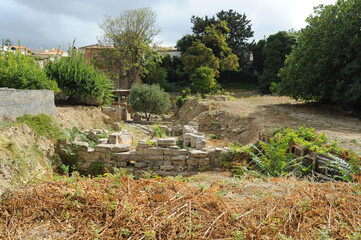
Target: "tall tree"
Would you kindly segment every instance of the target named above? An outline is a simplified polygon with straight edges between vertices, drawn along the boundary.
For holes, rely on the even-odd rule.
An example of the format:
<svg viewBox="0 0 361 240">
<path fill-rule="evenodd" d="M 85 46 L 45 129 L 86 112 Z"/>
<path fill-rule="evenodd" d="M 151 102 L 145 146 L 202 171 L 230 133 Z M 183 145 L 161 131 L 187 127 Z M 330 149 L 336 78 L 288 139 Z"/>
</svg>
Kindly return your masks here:
<svg viewBox="0 0 361 240">
<path fill-rule="evenodd" d="M 315 9 L 314 15 L 312 15 L 307 19 L 308 25 L 299 32 L 298 44 L 287 58 L 284 67 L 280 72 L 281 83 L 279 85 L 282 93 L 290 96 L 296 99 L 333 101 L 343 106 L 352 107 L 360 112 L 361 106 L 361 42 L 360 38 L 361 34 L 361 1 L 357 0 L 338 0 L 335 5 L 321 5 Z"/>
<path fill-rule="evenodd" d="M 253 53 L 253 66 L 255 70 L 256 70 L 258 75 L 261 75 L 263 72 L 265 57 L 263 52 L 266 41 L 266 40 L 261 39 L 255 44 L 251 47 L 251 49 Z"/>
<path fill-rule="evenodd" d="M 251 21 L 247 19 L 246 14 L 241 14 L 231 9 L 227 11 L 221 11 L 216 13 L 216 17 L 212 16 L 210 18 L 206 16 L 204 17 L 192 16 L 191 21 L 193 25 L 192 29 L 194 34 L 197 36 L 201 36 L 206 34 L 205 29 L 208 26 L 215 25 L 217 29 L 222 29 L 222 26 L 218 25 L 221 21 L 227 22 L 227 26 L 230 31 L 226 31 L 225 32 L 223 28 L 223 33 L 227 35 L 227 45 L 231 48 L 233 53 L 236 54 L 239 59 L 241 64 L 244 62 L 247 54 L 249 45 L 247 41 L 249 38 L 253 37 L 253 33 L 251 26 Z"/>
<path fill-rule="evenodd" d="M 133 84 L 138 75 L 141 66 L 140 62 L 144 54 L 148 49 L 154 38 L 160 31 L 160 29 L 156 23 L 156 15 L 154 11 L 147 7 L 133 10 L 125 10 L 117 17 L 105 16 L 103 23 L 100 26 L 104 33 L 99 40 L 102 45 L 115 47 L 107 49 L 109 57 L 112 57 L 111 62 L 120 64 L 119 69 L 119 75 L 125 75 L 129 82 L 129 87 Z"/>
<path fill-rule="evenodd" d="M 263 53 L 265 57 L 263 73 L 259 77 L 260 92 L 265 93 L 270 93 L 270 88 L 273 83 L 277 84 L 280 80 L 278 76 L 279 70 L 284 66 L 284 62 L 286 57 L 291 51 L 293 46 L 296 42 L 295 37 L 288 35 L 288 33 L 284 31 L 281 31 L 268 37 L 263 50 Z"/>
<path fill-rule="evenodd" d="M 183 56 L 182 60 L 184 65 L 184 70 L 186 73 L 193 74 L 194 70 L 199 67 L 204 67 L 206 66 L 214 70 L 217 75 L 219 73 L 218 68 L 219 70 L 219 59 L 213 54 L 212 49 L 206 47 L 204 43 L 203 44 L 200 40 L 196 40 L 193 44 L 185 53 Z"/>
</svg>

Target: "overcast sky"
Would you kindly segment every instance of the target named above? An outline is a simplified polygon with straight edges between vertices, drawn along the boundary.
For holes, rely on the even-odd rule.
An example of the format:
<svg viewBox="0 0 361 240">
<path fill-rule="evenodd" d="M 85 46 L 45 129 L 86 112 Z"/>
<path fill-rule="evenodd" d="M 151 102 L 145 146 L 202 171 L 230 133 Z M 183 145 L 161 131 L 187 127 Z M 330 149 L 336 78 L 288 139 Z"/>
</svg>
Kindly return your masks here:
<svg viewBox="0 0 361 240">
<path fill-rule="evenodd" d="M 240 13 L 244 13 L 251 22 L 254 33 L 254 39 L 258 40 L 276 32 L 293 28 L 298 30 L 306 26 L 305 20 L 313 11 L 313 7 L 322 4 L 334 4 L 337 0 L 0 0 L 0 39 L 9 39 L 16 44 L 20 40 L 21 44 L 33 49 L 58 47 L 60 44 L 62 49 L 67 49 L 70 43 L 76 38 L 76 47 L 97 43 L 97 39 L 102 33 L 99 27 L 104 15 L 118 16 L 124 10 L 145 7 L 150 7 L 156 12 L 161 32 L 156 38 L 157 42 L 164 46 L 174 46 L 177 40 L 181 38 L 184 34 L 191 33 L 191 26 L 190 19 L 192 15 L 201 16 L 211 16 L 220 11 L 232 9 Z"/>
</svg>

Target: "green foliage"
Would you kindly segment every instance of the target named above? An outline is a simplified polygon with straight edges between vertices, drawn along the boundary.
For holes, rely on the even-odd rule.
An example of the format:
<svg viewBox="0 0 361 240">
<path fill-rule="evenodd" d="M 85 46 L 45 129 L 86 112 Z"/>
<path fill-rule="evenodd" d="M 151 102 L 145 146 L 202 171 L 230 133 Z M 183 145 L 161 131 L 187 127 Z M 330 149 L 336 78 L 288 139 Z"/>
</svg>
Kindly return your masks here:
<svg viewBox="0 0 361 240">
<path fill-rule="evenodd" d="M 307 20 L 308 24 L 306 28 L 302 29 L 299 34 L 298 44 L 287 58 L 284 66 L 279 75 L 282 80 L 279 87 L 281 93 L 296 99 L 333 101 L 340 105 L 353 108 L 357 110 L 361 109 L 361 84 L 360 80 L 361 64 L 361 57 L 359 49 L 361 48 L 360 33 L 361 23 L 359 15 L 361 11 L 361 2 L 357 0 L 340 0 L 334 5 L 321 5 L 315 9 L 314 15 L 311 15 Z"/>
<path fill-rule="evenodd" d="M 302 126 L 297 129 L 283 128 L 275 129 L 268 144 L 261 142 L 257 146 L 253 145 L 249 147 L 245 147 L 235 144 L 231 147 L 229 152 L 221 156 L 219 160 L 223 167 L 229 167 L 230 163 L 234 162 L 238 163 L 233 166 L 233 170 L 235 174 L 241 174 L 248 170 L 256 170 L 267 176 L 284 176 L 292 172 L 304 175 L 309 174 L 312 166 L 305 158 L 296 158 L 289 150 L 292 145 L 296 144 L 310 152 L 312 151 L 321 154 L 330 156 L 332 158 L 325 167 L 334 174 L 330 177 L 337 179 L 348 181 L 353 180 L 353 174 L 360 174 L 361 158 L 351 151 L 345 151 L 339 148 L 336 142 L 330 144 L 325 134 L 318 135 L 313 128 L 309 128 Z"/>
<path fill-rule="evenodd" d="M 88 99 L 86 98 L 93 98 L 98 99 L 94 105 L 99 105 L 99 103 L 107 104 L 111 103 L 112 96 L 113 82 L 102 73 L 98 72 L 85 58 L 82 53 L 77 51 L 76 49 L 69 50 L 69 57 L 60 59 L 54 62 L 51 62 L 47 65 L 45 70 L 47 75 L 51 78 L 57 81 L 60 88 L 69 98 L 70 102 L 93 105 Z"/>
<path fill-rule="evenodd" d="M 160 138 L 162 138 L 166 136 L 166 135 L 165 131 L 158 126 L 156 126 L 152 129 L 154 130 L 154 133 L 153 137 Z"/>
<path fill-rule="evenodd" d="M 177 41 L 176 48 L 183 53 L 184 53 L 188 50 L 187 49 L 191 47 L 196 40 L 200 40 L 200 37 L 198 37 L 195 35 L 185 34 L 182 38 Z"/>
<path fill-rule="evenodd" d="M 130 95 L 128 101 L 129 105 L 133 110 L 138 111 L 145 113 L 147 121 L 149 121 L 151 114 L 162 114 L 167 112 L 171 106 L 169 95 L 162 90 L 159 85 L 151 85 L 143 84 L 145 85 L 134 84 L 130 90 Z"/>
<path fill-rule="evenodd" d="M 203 44 L 200 40 L 196 40 L 193 44 L 184 54 L 182 59 L 184 66 L 184 71 L 187 73 L 192 74 L 195 70 L 196 69 L 200 67 L 208 67 L 214 70 L 215 74 L 218 74 L 219 64 L 219 59 L 213 54 L 212 49 L 206 47 L 204 43 Z"/>
<path fill-rule="evenodd" d="M 166 69 L 167 73 L 166 78 L 166 82 L 170 84 L 172 84 L 176 86 L 185 86 L 189 85 L 189 75 L 183 71 L 184 66 L 180 57 L 174 56 L 172 57 L 168 54 L 163 57 L 162 65 L 161 66 Z M 165 86 L 165 90 L 168 91 L 167 86 Z"/>
<path fill-rule="evenodd" d="M 200 67 L 196 69 L 195 70 L 194 72 L 191 76 L 192 85 L 196 90 L 198 92 L 202 94 L 207 94 L 205 93 L 214 92 L 217 88 L 218 86 L 215 76 L 214 70 L 208 67 Z"/>
<path fill-rule="evenodd" d="M 202 38 L 202 42 L 209 48 L 212 49 L 213 54 L 218 58 L 220 63 L 219 68 L 222 71 L 228 71 L 237 70 L 239 66 L 238 59 L 236 55 L 232 53 L 232 49 L 228 45 L 226 41 L 227 36 L 224 32 L 229 32 L 229 28 L 227 26 L 227 22 L 223 21 L 219 21 L 217 28 L 212 24 L 205 28 L 205 33 Z"/>
<path fill-rule="evenodd" d="M 111 62 L 111 71 L 115 71 L 115 74 L 118 78 L 126 76 L 130 87 L 133 84 L 138 74 L 142 69 L 141 61 L 145 53 L 149 51 L 149 46 L 152 42 L 154 37 L 158 34 L 160 30 L 156 23 L 156 14 L 151 8 L 147 7 L 143 8 L 122 11 L 118 17 L 105 16 L 104 20 L 100 27 L 105 34 L 100 38 L 100 42 L 105 46 L 113 46 L 113 48 L 103 55 L 105 61 Z"/>
<path fill-rule="evenodd" d="M 251 49 L 252 49 L 253 55 L 253 66 L 254 68 L 260 76 L 263 72 L 265 59 L 264 48 L 266 42 L 267 41 L 262 39 L 258 41 L 257 44 L 254 44 Z"/>
<path fill-rule="evenodd" d="M 285 60 L 287 55 L 291 52 L 293 46 L 296 42 L 296 39 L 292 36 L 288 35 L 288 33 L 284 31 L 281 31 L 276 34 L 270 35 L 267 39 L 263 49 L 264 59 L 263 73 L 259 77 L 259 81 L 260 89 L 261 93 L 270 93 L 270 89 L 271 83 L 277 83 L 281 81 L 277 75 L 279 71 L 284 65 Z"/>
<path fill-rule="evenodd" d="M 24 55 L 19 52 L 14 53 L 8 52 L 3 53 L 5 54 L 0 54 L 0 87 L 6 87 L 20 89 L 45 89 L 54 90 L 55 93 L 60 91 L 56 82 L 56 81 L 49 79 L 45 74 L 38 63 L 29 55 Z"/>
<path fill-rule="evenodd" d="M 94 162 L 96 163 L 92 163 L 90 167 L 90 172 L 92 176 L 96 176 L 103 175 L 105 173 L 105 169 L 104 164 L 103 162 Z"/>
<path fill-rule="evenodd" d="M 248 38 L 253 37 L 253 32 L 251 28 L 250 20 L 248 20 L 245 14 L 241 14 L 231 9 L 227 11 L 221 11 L 216 13 L 216 17 L 212 16 L 210 18 L 206 16 L 204 18 L 200 17 L 192 16 L 191 21 L 193 25 L 192 30 L 196 36 L 201 36 L 205 34 L 205 28 L 211 26 L 212 24 L 222 31 L 222 33 L 226 35 L 226 39 L 227 45 L 231 48 L 233 53 L 236 54 L 240 61 L 241 66 L 245 61 L 245 53 L 247 52 L 249 44 L 247 42 Z M 222 21 L 226 21 L 229 31 L 226 31 L 217 25 Z"/>
<path fill-rule="evenodd" d="M 53 118 L 51 116 L 43 114 L 33 115 L 26 114 L 22 116 L 17 118 L 18 122 L 27 124 L 35 133 L 41 136 L 44 136 L 50 139 L 57 139 L 62 137 L 62 134 L 60 126 L 54 122 Z"/>
<path fill-rule="evenodd" d="M 217 139 L 219 137 L 215 134 L 209 134 L 209 137 L 212 139 Z"/>
<path fill-rule="evenodd" d="M 190 96 L 191 90 L 190 88 L 185 88 L 187 89 L 182 90 L 182 95 L 176 98 L 175 103 L 178 108 L 179 108 L 184 105 L 183 104 L 189 100 Z"/>
</svg>

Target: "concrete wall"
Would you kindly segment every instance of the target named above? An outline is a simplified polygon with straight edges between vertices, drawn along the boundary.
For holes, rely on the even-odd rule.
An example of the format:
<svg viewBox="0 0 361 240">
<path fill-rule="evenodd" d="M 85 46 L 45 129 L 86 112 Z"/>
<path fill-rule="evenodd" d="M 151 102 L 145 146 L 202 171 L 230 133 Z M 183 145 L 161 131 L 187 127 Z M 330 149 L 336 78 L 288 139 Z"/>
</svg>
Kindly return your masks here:
<svg viewBox="0 0 361 240">
<path fill-rule="evenodd" d="M 20 90 L 16 89 L 0 88 L 0 121 L 4 117 L 8 117 L 13 119 L 19 116 L 26 114 L 30 114 L 34 115 L 42 113 L 51 115 L 58 113 L 54 103 L 54 94 L 53 90 Z"/>
</svg>

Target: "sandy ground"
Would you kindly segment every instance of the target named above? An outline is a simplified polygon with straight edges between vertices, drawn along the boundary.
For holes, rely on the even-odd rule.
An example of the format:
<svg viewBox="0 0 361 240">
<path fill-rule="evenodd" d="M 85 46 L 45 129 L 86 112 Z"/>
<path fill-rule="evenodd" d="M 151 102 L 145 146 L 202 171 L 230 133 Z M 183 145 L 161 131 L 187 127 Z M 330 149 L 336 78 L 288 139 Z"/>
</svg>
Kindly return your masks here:
<svg viewBox="0 0 361 240">
<path fill-rule="evenodd" d="M 357 118 L 349 116 L 332 107 L 298 102 L 287 97 L 267 96 L 252 96 L 248 97 L 236 98 L 232 101 L 222 101 L 205 100 L 200 102 L 194 101 L 187 102 L 180 110 L 174 119 L 178 122 L 185 123 L 191 120 L 195 120 L 199 122 L 200 126 L 200 131 L 216 134 L 222 139 L 234 141 L 238 141 L 243 144 L 251 143 L 255 141 L 259 131 L 268 134 L 275 128 L 280 126 L 295 128 L 303 125 L 314 128 L 320 133 L 325 132 L 328 137 L 332 140 L 337 139 L 342 147 L 361 153 L 361 120 Z"/>
</svg>

